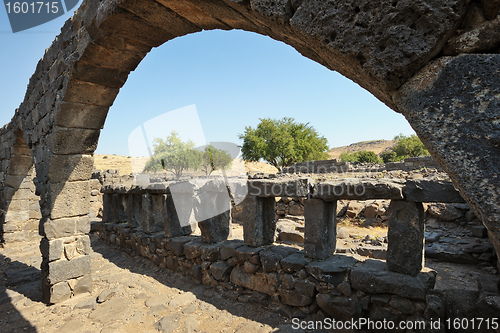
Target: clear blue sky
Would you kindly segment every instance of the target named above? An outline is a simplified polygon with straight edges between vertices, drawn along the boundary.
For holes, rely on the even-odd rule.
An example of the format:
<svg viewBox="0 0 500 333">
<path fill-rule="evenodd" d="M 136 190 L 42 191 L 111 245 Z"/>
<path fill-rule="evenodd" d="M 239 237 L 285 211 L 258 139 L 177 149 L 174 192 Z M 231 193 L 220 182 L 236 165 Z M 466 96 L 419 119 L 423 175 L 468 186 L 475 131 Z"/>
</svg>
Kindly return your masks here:
<svg viewBox="0 0 500 333">
<path fill-rule="evenodd" d="M 300 122 L 308 122 L 322 135 L 327 138 L 330 148 L 361 141 L 379 139 L 391 139 L 399 133 L 413 134 L 413 130 L 402 116 L 389 109 L 369 93 L 348 79 L 302 56 L 291 47 L 263 36 L 241 31 L 208 31 L 178 38 L 152 50 L 139 66 L 129 77 L 110 110 L 96 153 L 107 154 L 129 155 L 128 137 L 137 127 L 151 119 L 193 104 L 196 108 L 206 142 L 222 141 L 240 144 L 238 134 L 243 133 L 245 126 L 255 127 L 261 118 L 274 118 L 291 117 Z M 1 77 L 0 98 L 1 102 L 0 125 L 9 122 L 15 110 L 23 100 L 28 81 L 40 59 L 70 14 L 30 30 L 12 34 L 4 6 L 0 8 Z"/>
</svg>

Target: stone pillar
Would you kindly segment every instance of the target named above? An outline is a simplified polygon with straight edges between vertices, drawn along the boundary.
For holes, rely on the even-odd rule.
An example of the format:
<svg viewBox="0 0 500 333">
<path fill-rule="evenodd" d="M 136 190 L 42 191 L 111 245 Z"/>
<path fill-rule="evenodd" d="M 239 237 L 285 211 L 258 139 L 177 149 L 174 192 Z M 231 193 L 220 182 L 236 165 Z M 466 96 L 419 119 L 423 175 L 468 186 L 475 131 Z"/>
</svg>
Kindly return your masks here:
<svg viewBox="0 0 500 333">
<path fill-rule="evenodd" d="M 257 247 L 265 245 L 272 244 L 274 241 L 276 226 L 276 215 L 275 208 L 276 202 L 274 197 L 259 197 L 250 195 L 246 197 L 242 203 L 244 208 L 243 220 L 244 236 L 244 241 L 248 246 Z"/>
<path fill-rule="evenodd" d="M 164 230 L 165 221 L 167 217 L 166 207 L 165 202 L 165 194 L 154 194 L 146 193 L 142 195 L 142 228 L 145 233 L 150 234 L 156 233 Z"/>
<path fill-rule="evenodd" d="M 113 210 L 114 218 L 114 222 L 119 223 L 126 223 L 128 218 L 127 209 L 127 203 L 126 194 L 120 193 L 114 193 L 113 196 L 113 204 L 114 212 Z"/>
<path fill-rule="evenodd" d="M 179 219 L 175 206 L 174 201 L 171 194 L 167 194 L 165 197 L 165 201 L 167 218 L 163 221 L 165 222 L 164 228 L 165 232 L 165 236 L 170 238 L 175 237 L 189 235 L 194 231 L 191 224 L 186 225 L 182 226 Z"/>
<path fill-rule="evenodd" d="M 201 238 L 204 243 L 216 243 L 221 242 L 228 239 L 231 234 L 231 219 L 230 210 L 227 211 L 216 216 L 202 221 L 198 223 L 201 231 Z"/>
<path fill-rule="evenodd" d="M 113 193 L 103 193 L 103 215 L 102 222 L 114 222 L 114 204 Z"/>
<path fill-rule="evenodd" d="M 392 200 L 389 209 L 388 247 L 387 254 L 387 266 L 390 271 L 396 272 L 408 275 L 415 276 L 421 271 L 424 266 L 424 211 L 422 203 L 402 200 Z"/>
<path fill-rule="evenodd" d="M 337 201 L 330 201 L 328 202 L 321 199 L 305 199 L 304 204 L 305 230 L 304 248 L 307 256 L 313 259 L 325 259 L 332 255 L 336 249 L 336 211 Z"/>
<path fill-rule="evenodd" d="M 141 194 L 130 193 L 127 197 L 127 217 L 128 223 L 131 228 L 137 228 L 142 227 L 142 198 Z"/>
<path fill-rule="evenodd" d="M 3 226 L 3 240 L 6 244 L 21 241 L 28 241 L 29 227 L 26 231 L 29 220 L 30 197 L 31 193 L 29 185 L 24 182 L 19 184 L 18 188 L 7 187 L 3 190 L 7 195 L 6 201 L 4 203 L 5 211 L 2 222 Z M 9 174 L 7 180 L 14 178 Z"/>
<path fill-rule="evenodd" d="M 16 133 L 15 142 L 8 147 L 12 149 L 13 156 L 10 159 L 10 163 L 7 172 L 4 187 L 2 191 L 3 196 L 1 205 L 5 212 L 1 217 L 0 224 L 2 228 L 2 232 L 0 236 L 5 243 L 9 243 L 21 241 L 28 241 L 32 230 L 38 232 L 37 226 L 31 227 L 29 222 L 30 218 L 30 200 L 36 198 L 33 181 L 33 158 L 30 151 L 26 145 L 21 133 Z"/>
<path fill-rule="evenodd" d="M 88 216 L 90 205 L 90 184 L 89 180 L 92 172 L 93 160 L 92 155 L 52 155 L 44 157 L 47 159 L 36 163 L 48 163 L 48 174 L 42 175 L 38 174 L 42 183 L 41 199 L 42 217 L 40 228 L 41 235 L 45 238 L 41 239 L 40 248 L 43 258 L 41 267 L 42 273 L 42 285 L 44 301 L 48 303 L 57 303 L 82 293 L 92 292 L 90 248 L 90 240 L 88 234 L 90 230 L 90 221 Z M 47 166 L 37 164 L 37 170 L 47 170 Z"/>
<path fill-rule="evenodd" d="M 201 238 L 204 243 L 215 243 L 227 240 L 231 233 L 231 217 L 230 213 L 231 207 L 231 201 L 227 187 L 225 182 L 221 179 L 216 178 L 208 181 L 202 186 L 198 188 L 195 200 L 195 216 L 201 231 Z"/>
</svg>

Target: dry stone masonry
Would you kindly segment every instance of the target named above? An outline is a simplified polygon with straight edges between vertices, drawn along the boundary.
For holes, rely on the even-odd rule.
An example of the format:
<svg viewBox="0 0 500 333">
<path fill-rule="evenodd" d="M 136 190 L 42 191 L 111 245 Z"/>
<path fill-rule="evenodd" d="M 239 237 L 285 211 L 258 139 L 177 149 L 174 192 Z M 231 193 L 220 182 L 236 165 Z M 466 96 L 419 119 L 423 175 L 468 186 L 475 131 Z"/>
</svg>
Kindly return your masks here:
<svg viewBox="0 0 500 333">
<path fill-rule="evenodd" d="M 369 163 L 355 163 L 339 161 L 335 159 L 331 160 L 308 161 L 297 163 L 291 166 L 282 169 L 282 173 L 301 173 L 305 174 L 316 173 L 376 173 L 385 171 L 402 170 L 407 171 L 418 170 L 424 168 L 431 168 L 441 170 L 440 166 L 437 163 L 431 156 L 426 156 L 422 157 L 416 157 L 408 158 L 401 162 L 390 162 L 385 164 Z"/>
<path fill-rule="evenodd" d="M 201 237 L 189 235 L 190 231 L 178 236 L 171 236 L 168 231 L 178 220 L 169 220 L 175 207 L 162 200 L 155 200 L 150 210 L 162 213 L 163 229 L 145 231 L 144 226 L 119 220 L 119 216 L 128 214 L 110 214 L 110 220 L 93 223 L 93 230 L 100 238 L 129 252 L 149 259 L 162 269 L 168 269 L 185 275 L 206 285 L 223 290 L 227 297 L 243 302 L 255 302 L 272 307 L 282 306 L 287 315 L 300 316 L 324 313 L 337 319 L 347 320 L 358 317 L 384 319 L 390 318 L 395 321 L 413 319 L 425 320 L 445 318 L 446 296 L 434 288 L 437 272 L 423 267 L 424 251 L 424 208 L 419 200 L 440 201 L 464 201 L 450 182 L 425 179 L 403 181 L 399 180 L 347 179 L 341 181 L 315 182 L 309 178 L 250 179 L 247 184 L 250 195 L 242 202 L 244 238 L 227 240 L 227 231 L 219 232 L 226 226 L 224 218 L 201 231 Z M 386 261 L 364 258 L 357 255 L 335 254 L 336 232 L 336 199 L 357 198 L 351 193 L 341 193 L 338 188 L 361 188 L 363 184 L 366 189 L 365 193 L 358 193 L 358 198 L 391 198 L 389 221 L 389 245 Z M 305 206 L 306 238 L 303 250 L 285 245 L 274 245 L 275 225 L 274 195 L 300 196 Z M 122 201 L 111 201 L 109 212 L 126 210 L 130 213 L 136 209 L 122 204 L 139 192 L 163 199 L 171 193 L 169 188 L 189 181 L 168 185 L 154 183 L 147 187 L 139 187 L 122 183 L 106 186 L 103 190 L 107 196 L 122 195 Z M 479 297 L 475 315 L 491 316 L 492 308 L 483 304 L 486 300 Z M 193 192 L 190 197 L 195 212 L 206 183 Z M 213 243 L 209 237 L 203 237 L 206 233 L 220 237 L 220 241 Z M 229 182 L 242 182 L 237 179 L 229 179 Z M 150 212 L 141 210 L 144 217 Z M 448 305 L 449 312 L 455 308 Z M 228 191 L 235 186 L 227 186 Z"/>
<path fill-rule="evenodd" d="M 389 270 L 413 276 L 417 275 L 423 268 L 424 234 L 424 211 L 422 202 L 464 202 L 451 182 L 431 180 L 347 179 L 335 181 L 314 182 L 311 178 L 250 179 L 247 184 L 248 194 L 242 203 L 244 212 L 239 219 L 243 219 L 244 243 L 251 247 L 267 246 L 274 243 L 276 230 L 276 197 L 294 197 L 303 198 L 304 206 L 305 228 L 304 250 L 307 257 L 320 260 L 328 258 L 336 251 L 336 234 L 337 200 L 391 199 L 389 222 L 389 244 L 387 257 Z M 220 179 L 203 180 L 201 187 L 195 185 L 199 180 L 177 182 L 169 184 L 153 183 L 145 187 L 120 183 L 103 187 L 104 199 L 104 223 L 126 224 L 130 228 L 146 234 L 169 238 L 187 236 L 193 233 L 196 220 L 201 228 L 201 243 L 212 244 L 227 240 L 231 230 L 231 203 L 230 196 L 226 196 L 227 208 L 224 212 L 203 220 L 197 217 L 206 205 L 214 207 L 213 200 L 224 200 L 220 193 L 225 191 L 230 192 L 231 186 Z M 174 197 L 179 194 L 183 195 L 181 208 L 189 219 L 190 225 L 183 224 L 179 216 L 179 207 L 174 204 Z M 187 193 L 175 191 L 179 188 L 185 189 Z M 238 178 L 231 181 L 241 183 Z M 206 189 L 218 189 L 212 192 Z"/>
<path fill-rule="evenodd" d="M 255 32 L 287 43 L 309 58 L 352 79 L 394 110 L 405 116 L 441 167 L 449 174 L 454 184 L 486 226 L 496 251 L 500 254 L 500 177 L 499 122 L 500 95 L 498 1 L 445 0 L 387 1 L 350 0 L 341 2 L 330 0 L 275 1 L 259 0 L 242 1 L 224 0 L 141 0 L 107 1 L 85 0 L 72 18 L 67 21 L 54 41 L 47 49 L 29 82 L 24 100 L 14 114 L 11 122 L 0 129 L 0 170 L 3 241 L 9 241 L 11 230 L 24 230 L 30 219 L 26 208 L 31 200 L 31 165 L 35 167 L 35 195 L 39 195 L 41 217 L 39 223 L 43 251 L 42 277 L 46 301 L 53 303 L 89 290 L 91 269 L 85 244 L 90 227 L 88 215 L 91 199 L 90 182 L 94 152 L 109 108 L 129 75 L 151 49 L 177 37 L 203 30 L 222 29 L 239 29 Z M 263 207 L 255 218 L 266 215 L 265 198 L 255 204 Z M 254 233 L 251 237 L 256 243 L 267 242 L 267 238 Z M 137 211 L 131 215 L 136 219 L 143 218 Z M 133 198 L 132 206 L 140 207 Z"/>
</svg>

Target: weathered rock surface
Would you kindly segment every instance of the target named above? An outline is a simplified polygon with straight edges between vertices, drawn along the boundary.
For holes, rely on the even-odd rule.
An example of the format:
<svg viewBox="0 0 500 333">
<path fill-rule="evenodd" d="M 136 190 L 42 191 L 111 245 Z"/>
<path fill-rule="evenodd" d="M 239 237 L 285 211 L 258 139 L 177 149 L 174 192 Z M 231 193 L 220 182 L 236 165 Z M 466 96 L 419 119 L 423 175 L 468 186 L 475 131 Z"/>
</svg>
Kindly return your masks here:
<svg viewBox="0 0 500 333">
<path fill-rule="evenodd" d="M 337 70 L 350 77 L 360 78 L 369 72 L 376 80 L 362 80 L 371 85 L 365 87 L 373 92 L 378 90 L 387 91 L 396 89 L 417 70 L 438 53 L 442 45 L 451 34 L 465 13 L 468 1 L 458 1 L 442 0 L 438 2 L 419 1 L 413 2 L 355 1 L 342 2 L 316 0 L 303 2 L 290 20 L 292 27 L 302 33 L 314 36 L 329 48 L 333 52 L 332 56 L 340 57 L 342 65 Z M 380 88 L 374 88 L 372 81 L 380 81 Z M 364 72 L 357 75 L 351 71 Z"/>
<path fill-rule="evenodd" d="M 388 270 L 385 262 L 368 259 L 363 264 L 352 269 L 351 274 L 351 281 L 353 288 L 372 293 L 385 293 L 394 294 L 406 298 L 418 300 L 424 300 L 428 290 L 432 289 L 435 283 L 436 273 L 430 270 L 423 271 L 415 277 L 403 274 L 392 272 Z"/>
<path fill-rule="evenodd" d="M 456 208 L 453 204 L 436 203 L 429 205 L 429 206 L 427 211 L 429 215 L 443 221 L 454 221 L 463 216 L 463 212 Z"/>
<path fill-rule="evenodd" d="M 344 281 L 346 275 L 358 261 L 358 260 L 352 257 L 347 256 L 343 255 L 334 255 L 329 258 L 325 260 L 319 262 L 315 262 L 311 263 L 306 266 L 307 272 L 317 279 L 319 281 L 330 283 L 337 285 Z"/>
<path fill-rule="evenodd" d="M 407 180 L 403 191 L 405 199 L 409 201 L 422 202 L 459 203 L 464 201 L 459 192 L 457 191 L 452 183 L 448 181 L 434 180 Z"/>
<path fill-rule="evenodd" d="M 342 200 L 355 200 L 378 199 L 403 199 L 403 184 L 400 182 L 388 180 L 382 180 L 360 179 L 353 178 L 334 181 L 328 181 L 315 184 L 313 191 L 313 197 L 322 199 L 327 201 Z"/>
<path fill-rule="evenodd" d="M 500 159 L 498 152 L 500 141 L 500 124 L 498 120 L 498 110 L 500 106 L 500 70 L 498 66 L 500 55 L 475 54 L 441 58 L 428 65 L 404 85 L 395 96 L 394 100 L 398 104 L 398 108 L 405 116 L 434 157 L 450 176 L 455 185 L 460 189 L 460 194 L 464 197 L 484 223 L 494 244 L 497 253 L 500 253 L 500 205 L 500 174 L 498 170 Z"/>
<path fill-rule="evenodd" d="M 390 271 L 416 276 L 420 272 L 424 265 L 424 212 L 422 203 L 418 202 L 411 202 L 403 200 L 392 200 L 389 209 L 390 214 L 389 219 L 388 239 L 387 260 L 387 266 Z"/>
</svg>

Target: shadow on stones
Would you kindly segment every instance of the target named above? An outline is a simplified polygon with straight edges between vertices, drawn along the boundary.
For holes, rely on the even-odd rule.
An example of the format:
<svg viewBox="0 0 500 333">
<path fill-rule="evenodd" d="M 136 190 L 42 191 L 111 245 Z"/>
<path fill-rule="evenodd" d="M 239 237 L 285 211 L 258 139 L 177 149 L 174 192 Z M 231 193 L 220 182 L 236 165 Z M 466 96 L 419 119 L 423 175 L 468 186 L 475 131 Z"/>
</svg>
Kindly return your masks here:
<svg viewBox="0 0 500 333">
<path fill-rule="evenodd" d="M 27 306 L 32 302 L 38 302 L 42 300 L 41 285 L 41 274 L 40 270 L 34 267 L 30 266 L 18 261 L 13 261 L 0 253 L 0 313 L 3 313 L 0 317 L 0 331 L 4 333 L 13 332 L 37 332 L 34 326 L 21 315 L 14 305 L 18 303 L 22 306 Z M 17 296 L 12 297 L 8 295 L 7 290 L 12 290 L 21 294 Z"/>
<path fill-rule="evenodd" d="M 220 310 L 226 310 L 232 315 L 249 319 L 278 329 L 274 332 L 288 332 L 288 327 L 285 323 L 286 318 L 270 311 L 263 304 L 250 302 L 245 303 L 230 299 L 220 293 L 213 287 L 204 285 L 191 279 L 191 278 L 175 272 L 167 268 L 164 269 L 157 266 L 151 261 L 145 258 L 129 254 L 119 247 L 105 243 L 96 237 L 91 237 L 91 242 L 93 251 L 102 255 L 103 257 L 119 267 L 130 271 L 130 272 L 148 276 L 153 278 L 160 283 L 168 287 L 176 288 L 185 292 L 191 292 L 195 295 L 197 299 L 208 303 Z"/>
</svg>

